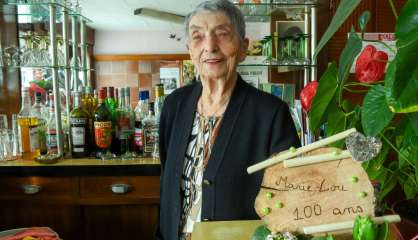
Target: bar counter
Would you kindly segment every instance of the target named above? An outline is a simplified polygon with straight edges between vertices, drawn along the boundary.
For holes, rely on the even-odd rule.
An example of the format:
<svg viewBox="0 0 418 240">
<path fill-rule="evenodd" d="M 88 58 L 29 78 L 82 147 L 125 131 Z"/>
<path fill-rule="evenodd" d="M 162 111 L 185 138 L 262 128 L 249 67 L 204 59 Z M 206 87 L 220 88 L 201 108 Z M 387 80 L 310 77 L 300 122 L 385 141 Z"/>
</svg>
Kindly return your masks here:
<svg viewBox="0 0 418 240">
<path fill-rule="evenodd" d="M 134 160 L 66 159 L 61 160 L 53 164 L 41 164 L 33 160 L 20 160 L 0 162 L 0 177 L 1 181 L 0 190 L 0 231 L 11 229 L 35 226 L 48 226 L 58 233 L 61 238 L 70 240 L 107 239 L 111 240 L 128 239 L 152 239 L 157 225 L 160 199 L 160 160 L 149 158 L 139 158 Z"/>
<path fill-rule="evenodd" d="M 58 176 L 81 175 L 112 175 L 116 176 L 125 175 L 152 176 L 160 176 L 160 162 L 158 159 L 148 158 L 139 158 L 131 160 L 111 159 L 113 160 L 104 160 L 92 158 L 84 158 L 82 159 L 60 159 L 57 163 L 49 164 L 42 164 L 32 160 L 21 159 L 9 161 L 0 162 L 0 175 L 26 176 L 30 175 L 43 176 Z"/>
</svg>

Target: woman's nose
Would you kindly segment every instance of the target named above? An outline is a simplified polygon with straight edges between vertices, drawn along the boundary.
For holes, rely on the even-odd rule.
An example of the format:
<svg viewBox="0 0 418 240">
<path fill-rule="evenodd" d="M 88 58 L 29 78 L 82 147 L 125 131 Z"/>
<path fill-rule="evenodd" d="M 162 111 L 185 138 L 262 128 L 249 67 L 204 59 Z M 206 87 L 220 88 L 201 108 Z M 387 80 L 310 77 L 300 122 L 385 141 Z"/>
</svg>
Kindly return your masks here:
<svg viewBox="0 0 418 240">
<path fill-rule="evenodd" d="M 204 45 L 205 51 L 210 52 L 216 52 L 218 49 L 218 45 L 216 37 L 212 34 L 208 34 L 208 35 L 205 39 Z"/>
</svg>

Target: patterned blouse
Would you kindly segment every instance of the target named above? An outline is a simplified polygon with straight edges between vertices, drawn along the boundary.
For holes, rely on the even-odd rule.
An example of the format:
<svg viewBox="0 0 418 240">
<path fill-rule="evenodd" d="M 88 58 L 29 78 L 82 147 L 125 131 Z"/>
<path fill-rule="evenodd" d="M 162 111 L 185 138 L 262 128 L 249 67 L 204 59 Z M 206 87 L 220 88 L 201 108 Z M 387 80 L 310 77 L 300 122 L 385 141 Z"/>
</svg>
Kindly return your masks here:
<svg viewBox="0 0 418 240">
<path fill-rule="evenodd" d="M 222 117 L 205 117 L 196 112 L 190 137 L 186 153 L 185 158 L 182 176 L 181 190 L 182 198 L 182 211 L 179 228 L 181 239 L 187 239 L 192 231 L 195 222 L 200 222 L 201 218 L 202 194 L 202 184 L 203 174 L 211 153 L 211 149 L 217 134 Z"/>
</svg>

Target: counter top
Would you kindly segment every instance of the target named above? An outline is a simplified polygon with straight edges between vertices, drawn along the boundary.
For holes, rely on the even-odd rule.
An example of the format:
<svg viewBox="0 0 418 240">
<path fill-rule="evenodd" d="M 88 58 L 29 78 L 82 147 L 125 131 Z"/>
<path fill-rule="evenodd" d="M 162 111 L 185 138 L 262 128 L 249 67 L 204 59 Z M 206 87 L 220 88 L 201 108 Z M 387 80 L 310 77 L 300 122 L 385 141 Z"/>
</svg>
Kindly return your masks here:
<svg viewBox="0 0 418 240">
<path fill-rule="evenodd" d="M 12 161 L 0 161 L 0 175 L 23 175 L 25 176 L 30 175 L 82 175 L 138 175 L 151 176 L 160 175 L 160 162 L 158 159 L 148 158 L 139 158 L 131 160 L 111 159 L 113 160 L 90 159 L 86 158 L 84 159 L 63 159 L 53 164 L 42 164 L 32 160 L 19 159 Z"/>
</svg>

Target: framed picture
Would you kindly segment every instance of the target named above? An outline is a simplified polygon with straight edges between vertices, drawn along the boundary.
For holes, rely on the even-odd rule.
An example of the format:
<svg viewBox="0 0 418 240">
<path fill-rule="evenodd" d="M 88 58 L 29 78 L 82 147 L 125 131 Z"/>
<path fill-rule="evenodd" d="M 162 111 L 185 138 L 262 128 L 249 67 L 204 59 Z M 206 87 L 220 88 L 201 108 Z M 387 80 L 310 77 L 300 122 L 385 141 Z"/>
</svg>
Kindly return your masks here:
<svg viewBox="0 0 418 240">
<path fill-rule="evenodd" d="M 164 86 L 164 92 L 166 95 L 169 94 L 180 86 L 180 69 L 177 67 L 164 67 L 160 68 L 160 81 Z"/>
</svg>

